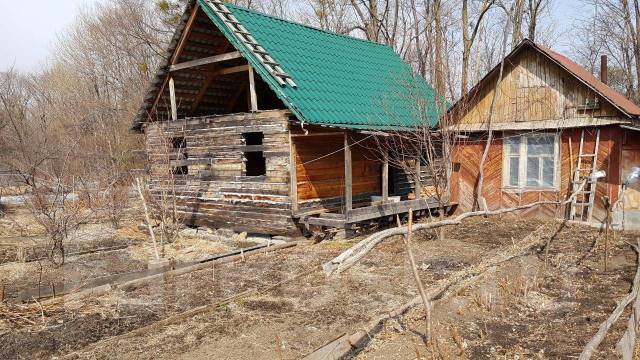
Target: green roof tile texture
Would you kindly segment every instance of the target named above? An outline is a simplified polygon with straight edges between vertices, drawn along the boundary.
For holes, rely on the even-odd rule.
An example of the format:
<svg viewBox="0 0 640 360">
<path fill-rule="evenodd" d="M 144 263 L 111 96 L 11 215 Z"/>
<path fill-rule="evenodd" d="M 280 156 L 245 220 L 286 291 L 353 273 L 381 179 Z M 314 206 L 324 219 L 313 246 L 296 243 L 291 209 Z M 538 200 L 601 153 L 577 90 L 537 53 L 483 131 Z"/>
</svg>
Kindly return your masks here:
<svg viewBox="0 0 640 360">
<path fill-rule="evenodd" d="M 390 47 L 325 31 L 228 4 L 226 6 L 254 37 L 294 80 L 298 87 L 280 86 L 261 64 L 229 30 L 203 0 L 197 0 L 209 17 L 244 55 L 262 78 L 300 120 L 312 124 L 359 129 L 384 129 L 413 128 L 422 124 L 436 125 L 440 112 L 436 103 L 435 91 L 422 79 L 414 77 L 411 69 Z"/>
</svg>

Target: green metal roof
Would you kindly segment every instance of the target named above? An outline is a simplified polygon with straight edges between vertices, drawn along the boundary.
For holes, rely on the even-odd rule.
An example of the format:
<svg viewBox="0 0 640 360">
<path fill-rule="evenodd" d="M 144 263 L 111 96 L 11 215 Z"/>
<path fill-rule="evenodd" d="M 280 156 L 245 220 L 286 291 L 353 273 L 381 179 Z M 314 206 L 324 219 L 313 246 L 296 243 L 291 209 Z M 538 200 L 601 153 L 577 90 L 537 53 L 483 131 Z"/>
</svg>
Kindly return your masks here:
<svg viewBox="0 0 640 360">
<path fill-rule="evenodd" d="M 322 30 L 270 16 L 229 4 L 225 5 L 258 42 L 295 82 L 297 86 L 280 85 L 261 63 L 231 31 L 207 4 L 206 0 L 197 0 L 205 12 L 231 42 L 247 59 L 261 77 L 300 120 L 312 124 L 359 129 L 373 128 L 382 129 L 412 127 L 426 122 L 435 126 L 440 113 L 433 88 L 422 79 L 414 77 L 411 69 L 390 47 Z"/>
</svg>

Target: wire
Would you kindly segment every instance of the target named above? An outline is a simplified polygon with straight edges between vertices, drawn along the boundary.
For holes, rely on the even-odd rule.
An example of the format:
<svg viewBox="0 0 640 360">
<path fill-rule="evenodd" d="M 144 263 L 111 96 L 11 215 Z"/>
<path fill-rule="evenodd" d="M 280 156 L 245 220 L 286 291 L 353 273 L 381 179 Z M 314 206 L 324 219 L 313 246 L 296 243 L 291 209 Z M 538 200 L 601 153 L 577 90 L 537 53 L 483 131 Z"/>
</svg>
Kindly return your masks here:
<svg viewBox="0 0 640 360">
<path fill-rule="evenodd" d="M 326 154 L 314 159 L 308 161 L 301 164 L 299 164 L 303 166 L 308 164 L 325 158 L 341 152 L 345 150 L 346 148 L 347 147 L 343 147 L 339 149 L 330 153 Z M 348 147 L 352 147 L 374 136 L 375 135 L 370 135 L 354 143 L 349 145 Z"/>
</svg>

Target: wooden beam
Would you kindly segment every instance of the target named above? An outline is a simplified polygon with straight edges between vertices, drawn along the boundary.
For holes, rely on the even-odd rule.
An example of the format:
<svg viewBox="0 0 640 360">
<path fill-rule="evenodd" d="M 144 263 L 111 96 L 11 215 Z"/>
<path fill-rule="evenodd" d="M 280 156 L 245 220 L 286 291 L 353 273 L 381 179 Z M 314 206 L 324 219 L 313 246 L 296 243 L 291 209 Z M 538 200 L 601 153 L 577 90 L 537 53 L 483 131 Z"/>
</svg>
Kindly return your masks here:
<svg viewBox="0 0 640 360">
<path fill-rule="evenodd" d="M 246 65 L 232 66 L 234 67 L 222 68 L 217 70 L 212 74 L 219 76 L 236 73 L 244 72 L 249 71 L 250 67 L 248 64 L 244 64 Z"/>
<path fill-rule="evenodd" d="M 389 182 L 389 165 L 388 152 L 385 148 L 383 155 L 382 176 L 382 201 L 387 203 L 389 194 L 388 190 L 389 186 L 388 180 Z"/>
<path fill-rule="evenodd" d="M 250 104 L 250 111 L 253 112 L 257 112 L 258 110 L 257 97 L 255 83 L 255 75 L 252 67 L 250 65 L 249 67 L 249 82 Z"/>
<path fill-rule="evenodd" d="M 171 108 L 171 112 L 172 120 L 176 121 L 178 117 L 177 114 L 177 107 L 175 90 L 175 86 L 173 77 L 170 77 L 169 80 L 170 101 Z"/>
<path fill-rule="evenodd" d="M 176 49 L 170 59 L 169 64 L 172 65 L 177 61 L 183 50 L 187 40 L 188 36 L 191 32 L 194 23 L 199 9 L 199 4 L 196 3 L 191 13 L 177 46 Z M 169 82 L 169 76 L 166 76 L 163 81 L 162 85 L 160 87 L 156 97 L 152 106 L 150 109 L 151 113 L 157 114 L 157 107 L 167 86 Z"/>
<path fill-rule="evenodd" d="M 171 72 L 176 71 L 184 69 L 210 64 L 237 59 L 242 57 L 241 53 L 237 51 L 233 52 L 197 59 L 177 64 L 171 65 L 169 69 Z"/>
<path fill-rule="evenodd" d="M 415 197 L 416 199 L 420 199 L 422 190 L 421 177 L 421 170 L 420 157 L 416 158 L 415 171 L 416 172 L 415 177 L 415 184 L 414 188 L 415 192 Z"/>
<path fill-rule="evenodd" d="M 324 136 L 344 136 L 345 132 L 322 132 L 318 133 L 310 132 L 307 134 L 291 134 L 292 137 L 305 137 Z"/>
<path fill-rule="evenodd" d="M 415 211 L 432 208 L 436 208 L 440 206 L 438 202 L 435 198 L 422 198 L 420 199 L 403 201 L 395 203 L 389 203 L 378 205 L 353 209 L 347 212 L 347 223 L 353 223 L 403 213 L 408 212 L 410 208 Z"/>
<path fill-rule="evenodd" d="M 297 177 L 297 169 L 296 154 L 296 150 L 291 133 L 289 131 L 290 157 L 290 164 L 289 168 L 290 176 L 290 197 L 292 213 L 296 214 L 299 208 L 298 203 Z"/>
<path fill-rule="evenodd" d="M 196 18 L 198 13 L 199 8 L 199 4 L 196 3 L 194 7 L 186 24 L 182 34 L 175 51 L 171 58 L 170 64 L 175 64 L 178 60 L 183 51 L 194 24 Z"/>
<path fill-rule="evenodd" d="M 345 198 L 345 206 L 346 212 L 351 211 L 353 207 L 352 186 L 352 163 L 351 150 L 349 142 L 348 134 L 346 132 L 344 135 L 344 154 L 345 176 L 345 192 L 344 190 Z"/>
</svg>

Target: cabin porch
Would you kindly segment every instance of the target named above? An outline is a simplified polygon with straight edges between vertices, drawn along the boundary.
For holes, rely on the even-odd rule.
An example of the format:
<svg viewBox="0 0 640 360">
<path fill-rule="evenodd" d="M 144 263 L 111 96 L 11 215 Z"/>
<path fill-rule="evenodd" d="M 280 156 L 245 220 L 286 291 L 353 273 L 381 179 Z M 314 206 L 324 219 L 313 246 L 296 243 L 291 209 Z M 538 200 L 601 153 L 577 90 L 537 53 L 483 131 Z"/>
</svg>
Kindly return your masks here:
<svg viewBox="0 0 640 360">
<path fill-rule="evenodd" d="M 292 213 L 299 223 L 307 227 L 316 226 L 331 228 L 352 229 L 360 224 L 403 213 L 436 209 L 442 206 L 431 190 L 435 185 L 430 173 L 418 159 L 408 158 L 405 166 L 400 167 L 397 161 L 390 161 L 389 151 L 382 149 L 376 136 L 383 136 L 382 133 L 314 127 L 298 130 L 292 125 L 291 136 L 291 163 L 296 165 L 291 172 Z"/>
</svg>

